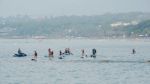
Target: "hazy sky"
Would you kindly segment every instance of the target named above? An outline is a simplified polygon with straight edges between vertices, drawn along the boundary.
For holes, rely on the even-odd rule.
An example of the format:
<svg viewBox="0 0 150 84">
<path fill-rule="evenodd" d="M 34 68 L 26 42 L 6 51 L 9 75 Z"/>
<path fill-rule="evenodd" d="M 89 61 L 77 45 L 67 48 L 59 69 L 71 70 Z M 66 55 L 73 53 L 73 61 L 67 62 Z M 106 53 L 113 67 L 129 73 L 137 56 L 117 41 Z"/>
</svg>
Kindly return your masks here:
<svg viewBox="0 0 150 84">
<path fill-rule="evenodd" d="M 71 15 L 95 15 L 107 13 L 114 13 L 138 11 L 143 12 L 150 12 L 150 0 L 0 0 L 0 16 L 4 16 L 19 15 L 24 15 L 41 16 L 54 16 Z"/>
</svg>

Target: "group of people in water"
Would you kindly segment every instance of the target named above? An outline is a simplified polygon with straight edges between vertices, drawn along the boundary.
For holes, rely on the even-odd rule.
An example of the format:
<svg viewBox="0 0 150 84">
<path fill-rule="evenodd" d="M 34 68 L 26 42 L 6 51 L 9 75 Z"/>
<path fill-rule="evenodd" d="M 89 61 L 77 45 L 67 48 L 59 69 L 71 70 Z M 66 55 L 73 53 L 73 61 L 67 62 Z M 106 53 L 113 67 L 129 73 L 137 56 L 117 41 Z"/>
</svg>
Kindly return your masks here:
<svg viewBox="0 0 150 84">
<path fill-rule="evenodd" d="M 63 53 L 60 49 L 59 54 L 59 59 L 64 59 L 62 58 L 66 55 L 73 55 L 73 54 L 70 50 L 70 48 L 65 48 L 64 52 Z M 53 49 L 52 51 L 49 47 L 48 52 L 48 56 L 46 57 L 49 57 L 50 61 L 53 57 L 54 59 L 54 54 Z M 89 56 L 92 58 L 96 58 L 96 55 L 97 51 L 94 47 L 92 50 L 92 54 Z M 18 56 L 19 57 L 23 56 L 21 57 L 25 56 L 23 55 L 27 56 L 24 52 L 23 54 L 20 48 L 18 50 L 18 54 L 14 54 L 17 55 L 16 58 Z M 83 49 L 81 49 L 81 58 L 89 57 L 87 55 L 86 53 L 85 55 L 85 50 Z M 34 51 L 33 58 L 30 60 L 37 60 L 38 53 L 36 52 L 38 51 Z M 132 54 L 135 54 L 136 53 L 135 49 L 132 49 Z"/>
<path fill-rule="evenodd" d="M 64 53 L 61 49 L 59 52 L 59 59 L 63 59 L 64 56 L 69 55 L 73 55 L 73 54 L 70 49 L 71 48 L 65 48 Z M 54 59 L 54 54 L 53 49 L 52 51 L 49 47 L 48 52 L 48 56 L 47 57 L 51 60 L 53 57 Z M 24 57 L 23 54 L 25 54 L 21 51 L 20 47 L 18 50 L 18 54 L 14 54 L 18 56 L 15 57 Z M 85 54 L 85 50 L 83 48 L 81 51 L 81 58 L 87 57 L 87 54 Z M 38 53 L 36 52 L 38 51 L 34 51 L 33 58 L 30 60 L 37 60 Z M 92 48 L 92 53 L 91 57 L 96 58 L 96 52 L 97 52 L 95 48 L 93 50 Z"/>
<path fill-rule="evenodd" d="M 93 58 L 96 58 L 96 54 L 97 50 L 95 49 L 96 48 L 92 49 L 92 55 L 89 57 Z M 84 49 L 82 49 L 81 52 L 81 58 L 88 57 L 87 54 L 86 55 Z"/>
</svg>

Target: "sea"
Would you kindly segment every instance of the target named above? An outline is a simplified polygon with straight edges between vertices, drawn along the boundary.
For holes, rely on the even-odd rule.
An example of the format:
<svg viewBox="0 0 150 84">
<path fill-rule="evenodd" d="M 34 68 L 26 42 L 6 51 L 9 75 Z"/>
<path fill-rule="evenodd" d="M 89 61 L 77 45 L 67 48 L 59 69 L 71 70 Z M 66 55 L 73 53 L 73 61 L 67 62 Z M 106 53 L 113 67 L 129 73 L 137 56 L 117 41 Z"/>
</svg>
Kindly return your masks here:
<svg viewBox="0 0 150 84">
<path fill-rule="evenodd" d="M 150 40 L 140 39 L 0 39 L 0 84 L 150 84 Z M 65 48 L 69 48 L 73 55 L 65 55 L 63 59 L 59 59 L 59 51 L 64 52 Z M 20 48 L 22 52 L 28 55 L 25 57 L 15 57 L 12 55 L 16 54 L 19 48 Z M 54 53 L 54 58 L 50 59 L 47 57 L 49 47 Z M 91 58 L 93 48 L 97 49 L 96 58 Z M 32 61 L 34 53 L 36 50 L 38 54 L 37 61 Z M 81 50 L 84 49 L 87 57 L 81 58 Z M 132 49 L 135 49 L 136 53 L 132 55 Z"/>
</svg>

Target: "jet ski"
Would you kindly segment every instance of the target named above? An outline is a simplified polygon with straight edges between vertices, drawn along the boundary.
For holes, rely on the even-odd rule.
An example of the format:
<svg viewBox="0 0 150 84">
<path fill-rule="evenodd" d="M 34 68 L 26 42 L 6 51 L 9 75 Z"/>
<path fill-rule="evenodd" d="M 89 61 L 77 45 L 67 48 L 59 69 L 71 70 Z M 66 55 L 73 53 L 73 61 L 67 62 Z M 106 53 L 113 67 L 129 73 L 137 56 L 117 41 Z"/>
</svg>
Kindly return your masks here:
<svg viewBox="0 0 150 84">
<path fill-rule="evenodd" d="M 21 54 L 15 54 L 12 56 L 17 57 L 24 57 L 28 55 L 24 53 L 19 53 Z"/>
</svg>

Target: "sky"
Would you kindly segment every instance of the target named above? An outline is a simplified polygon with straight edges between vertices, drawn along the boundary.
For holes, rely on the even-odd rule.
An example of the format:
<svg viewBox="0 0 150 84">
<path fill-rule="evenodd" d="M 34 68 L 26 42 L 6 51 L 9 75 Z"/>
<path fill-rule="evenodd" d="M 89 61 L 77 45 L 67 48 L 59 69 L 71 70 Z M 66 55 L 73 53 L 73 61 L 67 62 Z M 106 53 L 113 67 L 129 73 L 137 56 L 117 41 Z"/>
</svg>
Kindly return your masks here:
<svg viewBox="0 0 150 84">
<path fill-rule="evenodd" d="M 98 15 L 106 13 L 116 13 L 133 12 L 150 12 L 150 0 L 0 0 L 0 16 L 8 16 L 23 15 L 40 16 L 55 16 L 72 15 Z"/>
</svg>

